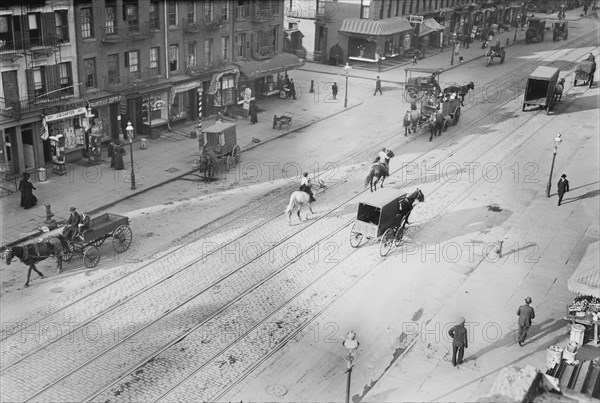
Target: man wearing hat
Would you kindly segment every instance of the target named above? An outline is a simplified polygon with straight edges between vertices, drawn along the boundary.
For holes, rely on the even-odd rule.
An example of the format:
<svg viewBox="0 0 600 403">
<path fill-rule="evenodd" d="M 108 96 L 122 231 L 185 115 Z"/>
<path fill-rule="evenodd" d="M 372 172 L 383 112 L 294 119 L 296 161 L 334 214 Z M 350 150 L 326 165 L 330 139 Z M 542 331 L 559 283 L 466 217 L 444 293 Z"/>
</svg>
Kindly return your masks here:
<svg viewBox="0 0 600 403">
<path fill-rule="evenodd" d="M 451 328 L 448 333 L 453 338 L 452 347 L 453 347 L 452 362 L 455 367 L 463 363 L 463 359 L 464 351 L 468 346 L 468 342 L 467 331 L 464 325 L 465 323 L 465 318 L 461 317 L 458 324 Z"/>
<path fill-rule="evenodd" d="M 85 231 L 89 229 L 90 219 L 89 214 L 88 216 L 87 212 L 83 212 L 82 216 L 81 217 L 81 221 L 78 225 L 77 237 L 83 241 L 84 241 L 84 239 L 83 235 Z"/>
<path fill-rule="evenodd" d="M 558 202 L 558 206 L 560 206 L 563 198 L 564 194 L 569 191 L 569 183 L 567 179 L 566 178 L 566 174 L 562 174 L 560 179 L 559 180 L 557 185 L 558 189 L 558 194 L 559 198 Z"/>
<path fill-rule="evenodd" d="M 76 207 L 70 207 L 70 215 L 62 234 L 67 240 L 71 241 L 78 228 L 78 224 L 80 223 L 81 219 L 80 215 L 76 211 Z"/>
<path fill-rule="evenodd" d="M 518 323 L 519 327 L 518 343 L 521 347 L 524 342 L 527 335 L 528 329 L 530 328 L 532 321 L 535 317 L 534 309 L 530 305 L 533 300 L 529 297 L 525 298 L 526 305 L 523 305 L 518 308 L 517 314 L 519 317 Z"/>
</svg>

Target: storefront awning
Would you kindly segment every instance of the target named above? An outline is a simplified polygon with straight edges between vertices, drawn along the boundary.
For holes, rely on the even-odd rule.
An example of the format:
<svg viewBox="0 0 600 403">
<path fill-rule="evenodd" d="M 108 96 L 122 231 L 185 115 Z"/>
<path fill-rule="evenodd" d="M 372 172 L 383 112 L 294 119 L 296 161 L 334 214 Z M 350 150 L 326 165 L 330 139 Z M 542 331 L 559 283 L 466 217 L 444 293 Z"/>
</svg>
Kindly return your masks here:
<svg viewBox="0 0 600 403">
<path fill-rule="evenodd" d="M 573 274 L 568 280 L 567 285 L 569 290 L 579 294 L 592 296 L 600 298 L 600 272 L 599 268 L 600 256 L 600 240 L 589 245 L 577 268 Z"/>
<path fill-rule="evenodd" d="M 428 18 L 424 20 L 423 24 L 426 25 L 434 31 L 442 31 L 444 30 L 444 26 L 440 24 L 435 20 L 432 18 Z"/>
<path fill-rule="evenodd" d="M 387 36 L 411 30 L 413 28 L 405 18 L 396 17 L 379 20 L 375 20 L 355 18 L 347 18 L 343 20 L 341 28 L 339 30 L 340 33 L 349 34 L 355 34 L 375 36 Z"/>
<path fill-rule="evenodd" d="M 302 66 L 304 63 L 295 55 L 288 53 L 278 53 L 269 59 L 258 61 L 240 61 L 233 63 L 239 67 L 239 70 L 244 76 L 250 80 L 252 80 L 264 77 L 268 75 L 296 68 Z"/>
<path fill-rule="evenodd" d="M 419 37 L 421 37 L 429 34 L 436 31 L 431 28 L 427 25 L 423 23 L 424 24 L 420 24 Z"/>
<path fill-rule="evenodd" d="M 199 80 L 193 80 L 195 81 L 191 81 L 179 84 L 174 85 L 171 89 L 172 94 L 173 93 L 179 93 L 184 92 L 201 87 L 202 87 L 202 82 Z"/>
<path fill-rule="evenodd" d="M 441 8 L 439 11 L 439 15 L 440 17 L 444 17 L 449 15 L 453 13 L 455 10 L 452 8 Z"/>
</svg>

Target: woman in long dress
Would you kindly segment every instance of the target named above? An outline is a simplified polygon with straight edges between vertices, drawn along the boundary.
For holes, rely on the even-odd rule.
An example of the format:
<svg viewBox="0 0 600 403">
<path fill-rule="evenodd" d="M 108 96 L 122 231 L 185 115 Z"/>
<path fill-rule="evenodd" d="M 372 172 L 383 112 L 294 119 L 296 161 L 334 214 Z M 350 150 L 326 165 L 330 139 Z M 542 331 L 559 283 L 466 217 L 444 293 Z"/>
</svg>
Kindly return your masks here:
<svg viewBox="0 0 600 403">
<path fill-rule="evenodd" d="M 33 190 L 37 190 L 29 180 L 31 175 L 27 173 L 23 173 L 23 177 L 19 185 L 19 190 L 21 193 L 21 199 L 20 206 L 26 209 L 29 209 L 37 204 L 37 198 L 33 194 Z"/>
<path fill-rule="evenodd" d="M 116 143 L 113 149 L 114 161 L 113 169 L 118 170 L 123 170 L 124 168 L 123 153 L 124 155 L 125 151 L 123 147 L 120 143 Z"/>
</svg>

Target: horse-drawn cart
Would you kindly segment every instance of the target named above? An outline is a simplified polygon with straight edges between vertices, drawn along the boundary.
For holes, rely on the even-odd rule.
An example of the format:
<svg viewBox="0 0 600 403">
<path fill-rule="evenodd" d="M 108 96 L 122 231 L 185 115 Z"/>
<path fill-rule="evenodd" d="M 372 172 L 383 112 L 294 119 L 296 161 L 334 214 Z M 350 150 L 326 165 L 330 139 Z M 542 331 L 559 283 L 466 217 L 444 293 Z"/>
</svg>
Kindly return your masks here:
<svg viewBox="0 0 600 403">
<path fill-rule="evenodd" d="M 498 41 L 496 45 L 497 46 L 489 47 L 485 54 L 486 58 L 486 66 L 490 66 L 493 62 L 494 57 L 495 58 L 499 58 L 500 60 L 500 64 L 504 64 L 503 63 L 505 59 L 505 49 L 504 47 L 500 47 L 500 43 Z"/>
<path fill-rule="evenodd" d="M 568 36 L 568 21 L 564 20 L 562 21 L 553 21 L 552 23 L 553 41 L 557 41 L 562 38 L 563 40 L 567 40 Z"/>
<path fill-rule="evenodd" d="M 439 78 L 444 69 L 442 68 L 431 68 L 407 67 L 405 70 L 405 87 L 404 94 L 406 102 L 412 102 L 413 100 L 420 99 L 426 96 L 439 94 L 441 90 L 439 83 Z M 423 76 L 412 77 L 412 73 L 425 73 L 429 75 Z"/>
<path fill-rule="evenodd" d="M 583 81 L 585 86 L 589 84 L 590 88 L 591 88 L 593 80 L 593 75 L 596 69 L 596 62 L 594 61 L 587 60 L 579 63 L 575 71 L 574 86 L 577 86 L 577 81 Z"/>
<path fill-rule="evenodd" d="M 241 148 L 237 143 L 236 126 L 234 123 L 225 123 L 221 121 L 217 121 L 214 125 L 202 130 L 202 137 L 200 140 L 200 170 L 204 173 L 205 177 L 212 178 L 216 175 L 216 168 L 224 166 L 227 171 L 238 164 L 240 160 Z"/>
<path fill-rule="evenodd" d="M 106 213 L 90 220 L 89 228 L 80 235 L 75 236 L 73 240 L 68 242 L 68 250 L 64 251 L 63 256 L 63 260 L 70 261 L 74 255 L 82 255 L 85 266 L 89 268 L 94 267 L 98 264 L 101 255 L 99 247 L 104 243 L 106 239 L 112 238 L 112 246 L 115 252 L 122 253 L 128 250 L 132 242 L 133 235 L 129 223 L 128 217 L 110 213 Z"/>
<path fill-rule="evenodd" d="M 286 112 L 280 116 L 274 115 L 273 122 L 273 129 L 281 129 L 284 125 L 290 128 L 293 120 L 294 113 L 288 112 Z"/>
<path fill-rule="evenodd" d="M 544 66 L 538 66 L 531 74 L 528 79 L 524 95 L 522 110 L 525 111 L 526 107 L 530 106 L 534 106 L 540 109 L 546 109 L 548 115 L 556 102 L 554 94 L 559 75 L 559 68 Z"/>
<path fill-rule="evenodd" d="M 350 239 L 350 243 L 352 247 L 356 248 L 360 245 L 363 238 L 372 239 L 380 238 L 380 255 L 385 257 L 391 248 L 393 242 L 399 246 L 403 236 L 406 213 L 405 215 L 399 215 L 399 201 L 406 197 L 406 192 L 395 189 L 386 188 L 382 189 L 378 192 L 370 193 L 359 202 L 358 210 L 356 220 L 351 229 Z"/>
</svg>

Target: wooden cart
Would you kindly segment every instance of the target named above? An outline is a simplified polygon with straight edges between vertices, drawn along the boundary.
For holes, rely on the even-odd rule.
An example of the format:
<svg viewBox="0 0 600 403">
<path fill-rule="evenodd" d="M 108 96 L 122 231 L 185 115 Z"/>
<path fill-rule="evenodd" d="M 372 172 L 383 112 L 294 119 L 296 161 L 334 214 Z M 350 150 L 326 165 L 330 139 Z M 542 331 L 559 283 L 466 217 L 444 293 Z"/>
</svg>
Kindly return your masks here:
<svg viewBox="0 0 600 403">
<path fill-rule="evenodd" d="M 208 168 L 208 164 L 215 168 L 215 165 L 224 166 L 228 171 L 239 163 L 240 159 L 241 149 L 237 142 L 236 125 L 233 123 L 218 121 L 213 125 L 202 130 L 202 138 L 200 143 L 201 157 L 201 161 L 203 155 L 208 157 L 204 169 L 204 173 L 211 172 L 207 175 L 213 177 L 216 170 Z"/>
<path fill-rule="evenodd" d="M 548 115 L 549 114 L 556 101 L 554 97 L 554 92 L 559 76 L 559 68 L 544 66 L 539 66 L 529 76 L 526 86 L 523 103 L 522 110 L 525 111 L 526 107 L 533 106 L 539 109 L 546 109 Z"/>
<path fill-rule="evenodd" d="M 404 96 L 406 101 L 409 102 L 436 94 L 440 94 L 441 90 L 439 83 L 439 78 L 444 69 L 442 68 L 432 68 L 408 67 L 405 70 L 405 85 Z M 428 76 L 422 76 L 412 77 L 412 73 L 424 73 Z"/>
<path fill-rule="evenodd" d="M 579 63 L 575 71 L 574 86 L 577 86 L 577 81 L 583 81 L 585 85 L 589 85 L 591 87 L 593 80 L 593 75 L 596 69 L 596 62 L 594 61 L 587 60 Z"/>
</svg>

